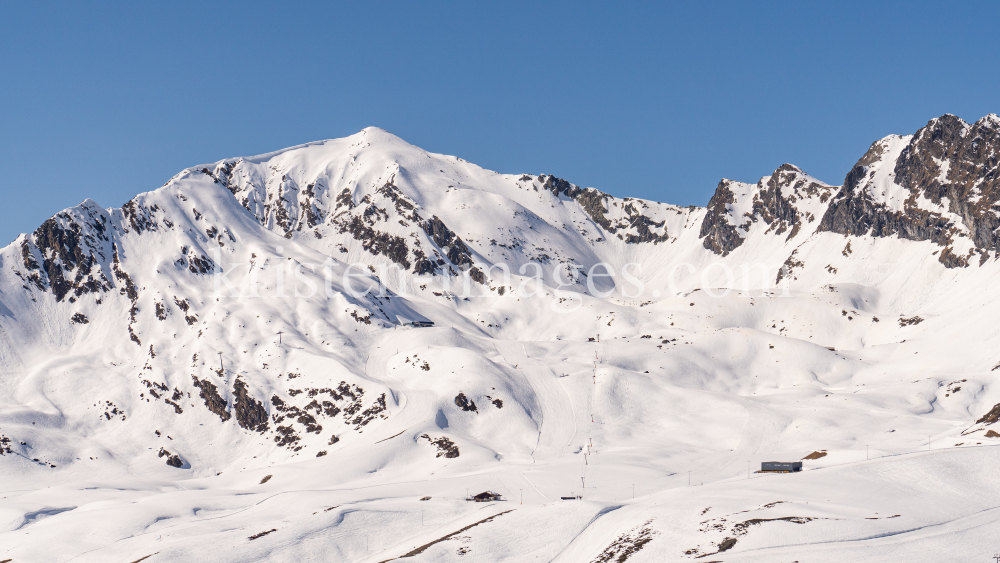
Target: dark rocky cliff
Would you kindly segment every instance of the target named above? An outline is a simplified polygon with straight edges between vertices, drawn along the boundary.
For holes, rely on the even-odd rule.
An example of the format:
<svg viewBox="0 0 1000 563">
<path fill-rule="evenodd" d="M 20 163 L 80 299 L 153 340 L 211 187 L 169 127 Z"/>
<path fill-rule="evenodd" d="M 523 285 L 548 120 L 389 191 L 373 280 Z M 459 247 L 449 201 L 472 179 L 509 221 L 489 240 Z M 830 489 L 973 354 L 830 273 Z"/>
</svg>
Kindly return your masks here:
<svg viewBox="0 0 1000 563">
<path fill-rule="evenodd" d="M 719 184 L 707 207 L 708 211 L 702 223 L 700 234 L 703 239 L 703 246 L 717 254 L 725 256 L 744 243 L 744 235 L 737 229 L 741 229 L 745 232 L 755 223 L 759 221 L 769 226 L 767 232 L 779 235 L 787 233 L 785 240 L 791 239 L 799 233 L 803 223 L 813 222 L 816 218 L 809 211 L 800 211 L 796 204 L 802 200 L 814 198 L 825 204 L 836 188 L 814 181 L 795 165 L 783 164 L 767 178 L 760 181 L 752 189 L 753 199 L 750 205 L 751 211 L 740 217 L 733 217 L 729 207 L 737 202 L 737 197 L 733 190 L 734 181 L 724 179 Z"/>
<path fill-rule="evenodd" d="M 730 216 L 728 205 L 735 203 L 737 199 L 731 188 L 732 180 L 722 179 L 707 206 L 708 211 L 703 221 L 699 236 L 703 238 L 703 246 L 717 254 L 725 256 L 742 244 L 743 238 L 735 225 L 730 222 Z M 746 224 L 749 225 L 749 219 Z"/>
<path fill-rule="evenodd" d="M 804 224 L 816 220 L 795 203 L 802 198 L 814 198 L 826 205 L 816 230 L 854 236 L 897 237 L 917 241 L 930 241 L 942 247 L 938 255 L 939 261 L 948 268 L 968 266 L 978 253 L 980 263 L 1000 253 L 1000 117 L 991 114 L 971 125 L 950 114 L 932 120 L 912 136 L 896 158 L 890 152 L 890 144 L 906 138 L 891 136 L 875 142 L 852 168 L 839 189 L 810 181 L 800 169 L 788 164 L 779 167 L 770 177 L 751 188 L 752 202 L 738 202 L 733 181 L 722 180 L 709 203 L 700 233 L 704 247 L 723 257 L 742 245 L 747 230 L 759 221 L 768 225 L 767 232 L 785 236 L 785 241 L 797 235 Z M 904 190 L 905 202 L 889 206 L 884 185 L 876 185 L 876 176 L 888 170 L 895 185 Z M 972 249 L 955 243 L 964 236 L 970 238 Z M 739 217 L 733 216 L 734 208 L 751 209 Z"/>
<path fill-rule="evenodd" d="M 985 261 L 990 250 L 1000 250 L 1000 235 L 995 231 L 1000 224 L 997 202 L 1000 198 L 1000 180 L 997 169 L 1000 144 L 1000 118 L 992 114 L 970 125 L 953 115 L 945 115 L 931 121 L 914 135 L 895 162 L 884 162 L 886 143 L 877 141 L 846 176 L 843 189 L 836 196 L 823 217 L 819 230 L 858 236 L 868 234 L 878 237 L 896 236 L 915 241 L 929 240 L 943 247 L 938 259 L 947 267 L 966 267 L 976 253 Z M 902 210 L 892 210 L 882 202 L 876 201 L 867 189 L 878 168 L 892 165 L 895 183 L 909 192 Z M 970 237 L 974 248 L 964 255 L 956 254 L 953 247 L 956 237 Z M 922 198 L 928 200 L 938 209 L 927 209 L 917 201 Z"/>
</svg>

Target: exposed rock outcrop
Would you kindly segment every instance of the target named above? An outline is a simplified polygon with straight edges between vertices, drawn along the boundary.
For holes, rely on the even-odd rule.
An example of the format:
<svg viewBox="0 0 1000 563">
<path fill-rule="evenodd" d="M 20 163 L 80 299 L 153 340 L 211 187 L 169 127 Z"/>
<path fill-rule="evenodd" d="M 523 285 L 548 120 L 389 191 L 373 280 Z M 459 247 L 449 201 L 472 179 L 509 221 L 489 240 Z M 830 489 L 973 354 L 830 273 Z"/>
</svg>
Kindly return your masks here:
<svg viewBox="0 0 1000 563">
<path fill-rule="evenodd" d="M 817 220 L 815 210 L 827 202 L 837 189 L 809 176 L 796 166 L 784 163 L 768 177 L 762 178 L 755 186 L 723 179 L 709 202 L 699 235 L 703 240 L 703 246 L 716 254 L 727 255 L 743 243 L 752 225 L 758 222 L 769 225 L 765 232 L 777 235 L 785 235 L 784 240 L 789 240 L 797 236 L 805 225 L 813 223 Z"/>
<path fill-rule="evenodd" d="M 843 189 L 834 199 L 823 218 L 819 230 L 857 236 L 868 234 L 878 237 L 898 236 L 910 240 L 928 240 L 944 247 L 938 256 L 941 263 L 950 268 L 967 266 L 977 251 L 983 260 L 1000 248 L 1000 235 L 996 231 L 1000 224 L 1000 172 L 997 168 L 1000 163 L 1000 118 L 992 114 L 970 125 L 954 115 L 945 115 L 931 121 L 910 138 L 891 136 L 876 142 L 847 175 Z M 905 144 L 896 158 L 892 158 L 896 144 Z"/>
<path fill-rule="evenodd" d="M 231 416 L 228 410 L 228 404 L 220 395 L 216 386 L 208 380 L 199 380 L 196 376 L 192 376 L 194 386 L 200 389 L 200 397 L 203 399 L 208 410 L 220 417 L 223 422 L 228 421 Z"/>
<path fill-rule="evenodd" d="M 237 379 L 234 384 L 234 413 L 238 423 L 242 427 L 249 430 L 262 433 L 268 429 L 268 412 L 261 402 L 251 396 L 245 383 L 241 380 Z"/>
<path fill-rule="evenodd" d="M 563 179 L 548 175 L 541 175 L 537 179 L 541 186 L 558 197 L 563 196 L 577 202 L 588 216 L 607 233 L 616 235 L 628 244 L 648 242 L 655 244 L 669 239 L 669 235 L 665 227 L 665 221 L 655 221 L 641 212 L 643 201 L 625 197 L 622 201 L 622 217 L 615 218 L 608 205 L 608 201 L 615 200 L 611 196 L 593 188 L 581 188 Z M 656 229 L 662 229 L 663 233 L 657 233 Z"/>
<path fill-rule="evenodd" d="M 46 221 L 31 234 L 21 239 L 21 253 L 27 280 L 38 290 L 51 291 L 57 301 L 63 301 L 67 296 L 76 297 L 90 293 L 110 292 L 111 283 L 108 279 L 111 249 L 110 216 L 93 202 L 88 200 L 76 208 L 60 213 Z"/>
<path fill-rule="evenodd" d="M 725 256 L 742 244 L 745 235 L 738 231 L 736 222 L 739 218 L 732 217 L 730 206 L 736 202 L 736 197 L 731 187 L 732 181 L 724 178 L 719 184 L 708 204 L 708 212 L 703 220 L 699 236 L 703 238 L 703 246 L 717 254 Z M 738 225 L 745 230 L 750 226 L 751 221 L 748 219 Z"/>
</svg>

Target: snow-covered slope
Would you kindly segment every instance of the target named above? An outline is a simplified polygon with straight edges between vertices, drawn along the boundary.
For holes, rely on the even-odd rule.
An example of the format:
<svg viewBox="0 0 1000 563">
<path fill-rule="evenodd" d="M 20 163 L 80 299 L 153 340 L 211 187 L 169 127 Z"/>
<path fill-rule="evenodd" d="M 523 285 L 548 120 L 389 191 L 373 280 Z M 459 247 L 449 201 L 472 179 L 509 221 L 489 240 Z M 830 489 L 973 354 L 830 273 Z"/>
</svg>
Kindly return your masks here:
<svg viewBox="0 0 1000 563">
<path fill-rule="evenodd" d="M 971 125 L 946 114 L 910 136 L 891 135 L 875 143 L 837 187 L 786 163 L 754 184 L 723 180 L 705 209 L 611 196 L 546 174 L 499 175 L 455 157 L 428 153 L 378 128 L 268 154 L 192 167 L 120 208 L 105 209 L 90 200 L 60 213 L 0 252 L 0 560 L 23 561 L 600 561 L 793 561 L 985 560 L 1000 521 L 1000 494 L 989 473 L 1000 457 L 1000 393 L 993 374 L 1000 361 L 996 289 L 999 118 L 992 114 Z M 804 474 L 751 474 L 763 461 L 806 459 Z M 466 496 L 489 490 L 503 495 L 499 503 L 466 502 Z"/>
</svg>

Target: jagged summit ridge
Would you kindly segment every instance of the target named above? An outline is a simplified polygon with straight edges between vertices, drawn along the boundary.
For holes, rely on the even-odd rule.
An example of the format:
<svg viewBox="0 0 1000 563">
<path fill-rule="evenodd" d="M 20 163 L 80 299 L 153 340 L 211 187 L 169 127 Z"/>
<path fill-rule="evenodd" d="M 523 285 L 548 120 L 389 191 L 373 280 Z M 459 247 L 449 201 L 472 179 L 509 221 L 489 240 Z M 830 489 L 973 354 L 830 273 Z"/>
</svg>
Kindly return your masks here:
<svg viewBox="0 0 1000 563">
<path fill-rule="evenodd" d="M 429 153 L 381 130 L 370 128 L 348 138 L 300 146 L 263 158 L 225 160 L 202 171 L 227 188 L 264 228 L 347 260 L 362 255 L 417 274 L 452 274 L 469 269 L 477 282 L 483 283 L 482 271 L 500 261 L 517 268 L 528 262 L 587 266 L 601 258 L 597 248 L 611 239 L 626 244 L 661 243 L 671 239 L 668 217 L 679 228 L 678 219 L 687 214 L 678 207 L 630 198 L 618 199 L 591 188 L 581 188 L 552 175 L 506 175 L 482 169 L 457 157 Z M 559 241 L 558 247 L 573 250 L 556 257 L 547 241 Z"/>
<path fill-rule="evenodd" d="M 1000 225 L 1000 186 L 997 149 L 1000 144 L 1000 118 L 993 113 L 970 125 L 954 115 L 946 114 L 929 122 L 913 135 L 890 135 L 875 142 L 846 176 L 842 186 L 832 186 L 807 177 L 800 169 L 786 164 L 755 185 L 723 180 L 710 201 L 700 232 L 704 247 L 724 257 L 743 244 L 754 224 L 768 225 L 764 232 L 787 233 L 786 240 L 795 239 L 803 225 L 819 222 L 806 232 L 832 232 L 850 236 L 897 237 L 915 241 L 928 240 L 941 247 L 938 259 L 948 268 L 968 266 L 977 253 L 981 263 L 1000 249 L 997 229 Z M 799 205 L 808 202 L 809 209 L 799 213 Z M 789 186 L 800 186 L 790 194 L 785 193 Z"/>
<path fill-rule="evenodd" d="M 708 210 L 700 230 L 704 247 L 718 254 L 725 256 L 741 245 L 756 222 L 765 226 L 764 234 L 782 235 L 786 233 L 785 240 L 794 239 L 802 230 L 817 221 L 817 212 L 822 213 L 824 205 L 835 192 L 835 188 L 810 176 L 794 165 L 784 164 L 770 176 L 762 178 L 755 184 L 748 184 L 725 179 L 721 181 L 708 205 Z"/>
<path fill-rule="evenodd" d="M 1000 223 L 1000 173 L 997 168 L 1000 163 L 1000 118 L 992 114 L 970 125 L 954 115 L 946 115 L 931 121 L 910 137 L 891 136 L 875 143 L 848 174 L 843 188 L 833 200 L 820 229 L 844 234 L 883 237 L 895 235 L 910 240 L 929 240 L 942 247 L 939 260 L 948 267 L 967 266 L 978 252 L 981 262 L 987 260 L 991 252 L 996 256 L 1000 243 L 996 230 Z"/>
<path fill-rule="evenodd" d="M 591 188 L 581 188 L 552 175 L 505 175 L 483 169 L 456 157 L 429 153 L 380 128 L 369 127 L 349 137 L 310 143 L 254 157 L 231 159 L 183 171 L 164 186 L 176 188 L 182 198 L 191 181 L 203 176 L 224 188 L 266 229 L 346 261 L 361 259 L 385 263 L 418 275 L 458 275 L 466 271 L 478 284 L 486 284 L 490 267 L 503 262 L 516 269 L 533 262 L 569 274 L 602 261 L 614 262 L 621 244 L 672 245 L 694 226 L 703 248 L 726 257 L 756 232 L 787 244 L 820 232 L 931 241 L 942 248 L 937 259 L 947 267 L 968 266 L 977 253 L 981 263 L 1000 249 L 1000 182 L 997 169 L 1000 117 L 992 113 L 971 125 L 948 113 L 929 122 L 913 135 L 891 135 L 873 143 L 837 188 L 816 179 L 789 163 L 753 184 L 723 179 L 704 211 L 630 198 L 618 199 Z M 112 261 L 117 237 L 198 221 L 197 208 L 171 215 L 144 193 L 118 209 L 103 210 L 90 200 L 59 214 L 17 242 L 24 268 L 18 272 L 28 286 L 52 291 L 58 300 L 116 287 Z M 213 268 L 198 240 L 177 258 L 204 272 Z M 210 237 L 224 244 L 225 226 L 216 226 Z"/>
<path fill-rule="evenodd" d="M 773 237 L 786 245 L 820 232 L 929 241 L 943 248 L 936 258 L 947 267 L 968 266 L 977 253 L 981 263 L 1000 248 L 1000 186 L 997 169 L 1000 117 L 992 113 L 970 125 L 952 114 L 935 118 L 913 135 L 890 135 L 874 143 L 836 188 L 787 163 L 754 184 L 723 179 L 704 211 L 630 198 L 618 199 L 591 188 L 581 188 L 552 175 L 505 175 L 483 169 L 456 157 L 429 153 L 380 128 L 369 127 L 350 137 L 310 143 L 254 157 L 231 159 L 183 171 L 166 183 L 182 196 L 200 176 L 222 187 L 264 228 L 343 260 L 375 260 L 418 275 L 458 275 L 466 271 L 476 283 L 486 285 L 490 267 L 503 262 L 515 270 L 531 262 L 568 275 L 602 261 L 615 262 L 621 244 L 673 245 L 694 227 L 703 247 L 716 255 L 728 256 L 752 236 Z M 26 286 L 52 291 L 58 300 L 116 288 L 112 257 L 119 237 L 199 221 L 197 208 L 171 214 L 144 193 L 118 209 L 102 210 L 91 200 L 59 214 L 17 242 L 24 268 L 18 271 Z M 213 268 L 201 241 L 192 241 L 177 258 L 203 273 Z M 204 230 L 220 243 L 235 236 L 222 225 Z"/>
</svg>

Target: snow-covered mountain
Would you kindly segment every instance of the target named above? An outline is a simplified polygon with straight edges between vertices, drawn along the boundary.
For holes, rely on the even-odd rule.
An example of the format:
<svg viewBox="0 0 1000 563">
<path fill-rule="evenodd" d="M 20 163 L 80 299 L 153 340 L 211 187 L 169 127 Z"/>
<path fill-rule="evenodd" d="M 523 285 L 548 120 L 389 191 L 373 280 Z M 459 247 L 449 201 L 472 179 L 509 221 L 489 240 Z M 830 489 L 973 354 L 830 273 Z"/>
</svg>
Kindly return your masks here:
<svg viewBox="0 0 1000 563">
<path fill-rule="evenodd" d="M 754 184 L 723 179 L 705 209 L 616 197 L 545 174 L 499 174 L 454 157 L 429 153 L 377 128 L 271 153 L 192 167 L 116 209 L 88 200 L 55 216 L 0 251 L 0 561 L 516 561 L 813 561 L 986 560 L 1000 522 L 1000 490 L 991 482 L 999 452 L 1000 391 L 992 374 L 1000 363 L 995 280 L 1000 271 L 1000 182 L 997 172 L 1000 118 L 992 114 L 971 125 L 946 114 L 909 136 L 891 135 L 874 143 L 837 187 L 786 163 Z M 806 472 L 790 475 L 752 474 L 761 461 L 804 459 Z M 489 490 L 503 495 L 498 503 L 466 502 L 467 495 Z"/>
</svg>

